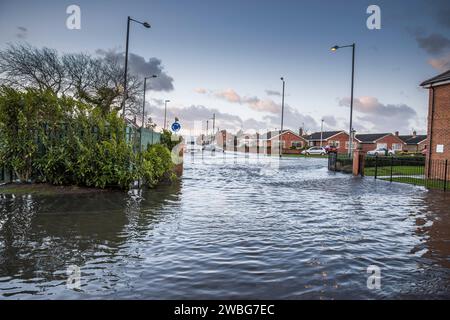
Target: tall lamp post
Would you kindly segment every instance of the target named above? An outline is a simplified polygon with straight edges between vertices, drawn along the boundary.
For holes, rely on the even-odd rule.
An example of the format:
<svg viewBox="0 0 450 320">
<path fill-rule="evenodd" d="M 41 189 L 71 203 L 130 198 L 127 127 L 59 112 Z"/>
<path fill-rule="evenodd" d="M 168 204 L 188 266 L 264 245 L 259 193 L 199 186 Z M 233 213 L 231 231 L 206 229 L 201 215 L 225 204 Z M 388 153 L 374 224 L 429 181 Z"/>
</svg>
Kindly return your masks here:
<svg viewBox="0 0 450 320">
<path fill-rule="evenodd" d="M 324 146 L 323 145 L 323 125 L 324 121 L 322 118 L 321 123 L 321 132 L 320 143 L 320 147 Z"/>
<path fill-rule="evenodd" d="M 285 82 L 284 77 L 279 78 L 282 82 L 282 101 L 281 120 L 281 128 L 280 133 L 279 152 L 279 157 L 282 157 L 282 146 L 283 140 L 282 136 L 283 132 L 284 116 L 284 107 L 285 89 Z"/>
<path fill-rule="evenodd" d="M 164 119 L 164 130 L 166 130 L 167 122 L 166 123 L 167 113 L 167 103 L 171 101 L 169 100 L 165 100 L 165 104 Z"/>
<path fill-rule="evenodd" d="M 127 79 L 128 59 L 129 38 L 130 22 L 132 21 L 138 23 L 142 25 L 146 28 L 150 28 L 151 27 L 149 23 L 147 22 L 143 22 L 133 19 L 129 16 L 128 15 L 127 22 L 127 28 L 126 41 L 125 60 L 124 81 L 123 87 L 124 91 L 123 94 L 124 94 L 122 102 L 122 116 L 125 120 L 125 105 L 128 94 L 127 93 Z"/>
<path fill-rule="evenodd" d="M 144 87 L 143 98 L 142 117 L 141 127 L 140 140 L 140 150 L 142 153 L 142 137 L 144 125 L 145 117 L 145 111 L 146 93 L 146 85 L 147 79 L 154 78 L 158 77 L 156 75 L 152 75 L 152 76 L 144 78 Z"/>
<path fill-rule="evenodd" d="M 345 48 L 350 47 L 352 48 L 352 69 L 351 88 L 351 92 L 350 111 L 350 117 L 349 138 L 349 157 L 352 157 L 352 139 L 353 125 L 352 121 L 353 115 L 353 102 L 354 82 L 354 77 L 355 57 L 355 43 L 354 43 L 350 45 L 340 46 L 337 45 L 331 48 L 331 51 L 336 51 L 341 48 Z"/>
</svg>

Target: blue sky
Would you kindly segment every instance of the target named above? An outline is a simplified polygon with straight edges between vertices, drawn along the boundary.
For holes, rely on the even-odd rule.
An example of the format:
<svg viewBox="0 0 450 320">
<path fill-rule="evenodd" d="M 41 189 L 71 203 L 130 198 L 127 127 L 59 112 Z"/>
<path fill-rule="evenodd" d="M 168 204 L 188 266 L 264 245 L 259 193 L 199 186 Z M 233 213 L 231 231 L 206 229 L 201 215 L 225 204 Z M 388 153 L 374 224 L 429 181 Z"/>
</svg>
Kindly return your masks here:
<svg viewBox="0 0 450 320">
<path fill-rule="evenodd" d="M 450 26 L 446 18 L 450 10 L 449 2 L 437 0 L 393 1 L 375 1 L 353 0 L 341 1 L 195 0 L 137 1 L 16 1 L 1 0 L 0 8 L 0 49 L 9 43 L 25 41 L 39 47 L 46 46 L 64 52 L 95 52 L 99 49 L 124 51 L 126 16 L 151 22 L 152 28 L 146 29 L 136 24 L 132 25 L 129 51 L 147 60 L 153 57 L 160 59 L 166 74 L 173 79 L 173 90 L 151 90 L 147 93 L 155 120 L 161 121 L 161 100 L 170 99 L 170 117 L 179 116 L 185 128 L 192 127 L 194 120 L 206 120 L 213 112 L 217 112 L 217 125 L 224 129 L 279 129 L 279 108 L 282 99 L 274 93 L 281 90 L 280 76 L 286 77 L 286 126 L 296 130 L 303 125 L 310 130 L 317 130 L 323 117 L 327 129 L 348 129 L 348 99 L 350 92 L 351 49 L 343 49 L 333 53 L 328 49 L 335 44 L 357 43 L 355 86 L 355 127 L 358 132 L 400 131 L 406 134 L 413 128 L 420 132 L 426 131 L 427 91 L 418 87 L 420 82 L 450 68 Z M 81 7 L 81 30 L 66 29 L 66 7 L 75 3 Z M 367 7 L 376 3 L 381 9 L 381 30 L 370 30 L 366 27 Z"/>
</svg>

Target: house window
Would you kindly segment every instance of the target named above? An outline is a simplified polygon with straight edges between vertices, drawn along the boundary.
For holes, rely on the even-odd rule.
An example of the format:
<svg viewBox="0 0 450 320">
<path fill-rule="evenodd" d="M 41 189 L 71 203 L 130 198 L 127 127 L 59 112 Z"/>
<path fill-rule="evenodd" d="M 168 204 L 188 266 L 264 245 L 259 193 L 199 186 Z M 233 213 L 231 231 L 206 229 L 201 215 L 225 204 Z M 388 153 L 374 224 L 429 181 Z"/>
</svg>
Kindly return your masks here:
<svg viewBox="0 0 450 320">
<path fill-rule="evenodd" d="M 302 148 L 303 146 L 303 145 L 302 141 L 293 141 L 291 145 L 293 146 L 291 147 Z"/>
<path fill-rule="evenodd" d="M 392 143 L 392 150 L 397 151 L 403 150 L 402 149 L 402 144 L 398 143 L 394 143 L 393 145 Z"/>
<path fill-rule="evenodd" d="M 335 146 L 336 148 L 340 148 L 340 141 L 336 141 L 330 140 L 329 143 L 330 146 Z"/>
<path fill-rule="evenodd" d="M 387 149 L 387 144 L 385 143 L 377 143 L 377 149 Z"/>
<path fill-rule="evenodd" d="M 348 149 L 348 141 L 345 141 L 345 149 L 349 150 Z M 352 142 L 352 150 L 355 149 L 355 144 L 356 143 Z"/>
</svg>

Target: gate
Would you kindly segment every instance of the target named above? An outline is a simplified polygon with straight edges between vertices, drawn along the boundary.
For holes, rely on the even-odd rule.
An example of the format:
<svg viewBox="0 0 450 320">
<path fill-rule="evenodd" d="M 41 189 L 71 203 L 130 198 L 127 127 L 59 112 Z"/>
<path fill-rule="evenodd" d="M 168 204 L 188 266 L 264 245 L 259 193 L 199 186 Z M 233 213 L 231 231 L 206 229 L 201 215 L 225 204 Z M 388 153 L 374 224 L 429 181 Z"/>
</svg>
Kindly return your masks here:
<svg viewBox="0 0 450 320">
<path fill-rule="evenodd" d="M 328 170 L 332 171 L 336 171 L 337 155 L 338 154 L 334 152 L 330 152 L 328 156 Z"/>
</svg>

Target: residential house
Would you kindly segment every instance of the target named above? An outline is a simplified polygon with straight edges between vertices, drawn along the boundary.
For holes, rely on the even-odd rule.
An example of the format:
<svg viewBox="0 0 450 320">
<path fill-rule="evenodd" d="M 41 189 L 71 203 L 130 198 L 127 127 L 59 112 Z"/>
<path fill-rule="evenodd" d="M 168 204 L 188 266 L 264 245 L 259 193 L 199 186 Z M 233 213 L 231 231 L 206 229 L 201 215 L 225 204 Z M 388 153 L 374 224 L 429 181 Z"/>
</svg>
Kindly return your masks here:
<svg viewBox="0 0 450 320">
<path fill-rule="evenodd" d="M 398 136 L 404 143 L 404 147 L 403 151 L 418 153 L 422 152 L 425 149 L 427 145 L 427 135 L 419 135 L 414 131 L 412 135 L 398 135 Z"/>
<path fill-rule="evenodd" d="M 296 133 L 291 130 L 283 130 L 283 132 L 280 136 L 280 131 L 270 131 L 266 133 L 259 136 L 259 146 L 265 150 L 268 154 L 274 153 L 279 153 L 279 144 L 281 139 L 282 145 L 283 153 L 289 153 L 289 149 L 290 150 L 294 148 L 299 149 L 303 148 L 307 145 L 308 141 L 302 136 Z"/>
<path fill-rule="evenodd" d="M 445 72 L 423 82 L 420 84 L 424 88 L 429 89 L 428 125 L 428 135 L 427 162 L 429 165 L 432 160 L 450 160 L 450 70 Z"/>
<path fill-rule="evenodd" d="M 355 139 L 358 145 L 358 147 L 367 152 L 368 151 L 374 150 L 378 148 L 385 148 L 391 150 L 395 152 L 399 152 L 403 150 L 405 144 L 402 139 L 398 136 L 391 133 L 377 133 L 373 134 L 356 134 Z"/>
<path fill-rule="evenodd" d="M 322 146 L 324 147 L 328 145 L 337 147 L 337 153 L 348 153 L 349 136 L 347 132 L 340 130 L 342 131 L 333 131 L 315 132 L 305 137 L 308 141 L 308 145 L 311 147 L 316 146 Z"/>
</svg>

